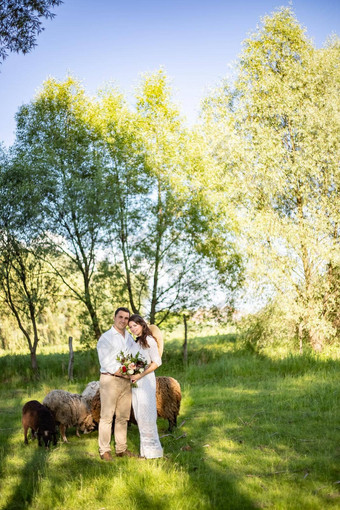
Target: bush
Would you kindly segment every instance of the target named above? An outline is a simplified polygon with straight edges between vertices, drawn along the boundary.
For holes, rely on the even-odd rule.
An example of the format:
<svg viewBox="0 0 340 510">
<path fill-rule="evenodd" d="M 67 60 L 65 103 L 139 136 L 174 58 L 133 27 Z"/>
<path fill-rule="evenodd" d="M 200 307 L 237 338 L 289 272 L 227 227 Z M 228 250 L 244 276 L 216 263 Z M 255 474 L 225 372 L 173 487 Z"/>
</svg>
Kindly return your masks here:
<svg viewBox="0 0 340 510">
<path fill-rule="evenodd" d="M 285 348 L 289 347 L 296 349 L 298 346 L 296 322 L 286 311 L 282 309 L 277 302 L 273 301 L 264 308 L 255 314 L 249 315 L 244 318 L 237 324 L 240 332 L 241 341 L 244 347 L 252 352 L 260 353 L 269 348 L 276 348 L 281 347 Z"/>
</svg>

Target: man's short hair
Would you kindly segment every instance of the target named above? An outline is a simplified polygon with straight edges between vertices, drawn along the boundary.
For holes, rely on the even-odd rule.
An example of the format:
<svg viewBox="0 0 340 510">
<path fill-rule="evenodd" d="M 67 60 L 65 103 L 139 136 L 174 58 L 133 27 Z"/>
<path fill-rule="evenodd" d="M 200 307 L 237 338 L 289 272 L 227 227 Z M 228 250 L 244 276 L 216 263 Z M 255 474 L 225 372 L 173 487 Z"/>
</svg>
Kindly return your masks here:
<svg viewBox="0 0 340 510">
<path fill-rule="evenodd" d="M 131 315 L 130 310 L 128 308 L 124 307 L 119 307 L 115 312 L 114 316 L 116 317 L 119 312 L 122 311 L 123 311 L 129 314 L 130 315 Z"/>
</svg>

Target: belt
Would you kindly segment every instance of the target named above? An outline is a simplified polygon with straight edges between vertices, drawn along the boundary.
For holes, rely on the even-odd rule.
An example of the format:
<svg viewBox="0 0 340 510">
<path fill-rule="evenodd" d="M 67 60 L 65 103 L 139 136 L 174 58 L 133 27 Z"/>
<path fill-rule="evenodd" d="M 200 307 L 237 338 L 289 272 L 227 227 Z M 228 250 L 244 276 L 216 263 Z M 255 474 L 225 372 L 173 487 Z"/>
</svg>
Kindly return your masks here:
<svg viewBox="0 0 340 510">
<path fill-rule="evenodd" d="M 120 376 L 115 374 L 112 374 L 107 372 L 103 373 L 102 371 L 101 375 L 110 375 L 115 377 L 119 377 L 120 379 Z"/>
</svg>

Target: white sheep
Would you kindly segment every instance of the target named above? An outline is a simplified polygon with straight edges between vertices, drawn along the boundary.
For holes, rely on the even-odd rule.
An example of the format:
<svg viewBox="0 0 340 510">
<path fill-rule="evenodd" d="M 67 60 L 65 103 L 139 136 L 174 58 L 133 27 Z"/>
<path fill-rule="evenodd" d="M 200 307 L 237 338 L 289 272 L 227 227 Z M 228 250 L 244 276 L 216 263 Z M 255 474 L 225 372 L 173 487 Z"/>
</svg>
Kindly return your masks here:
<svg viewBox="0 0 340 510">
<path fill-rule="evenodd" d="M 93 381 L 89 383 L 88 383 L 81 395 L 86 402 L 87 405 L 89 410 L 91 410 L 92 401 L 95 395 L 99 389 L 100 384 L 99 381 Z"/>
</svg>

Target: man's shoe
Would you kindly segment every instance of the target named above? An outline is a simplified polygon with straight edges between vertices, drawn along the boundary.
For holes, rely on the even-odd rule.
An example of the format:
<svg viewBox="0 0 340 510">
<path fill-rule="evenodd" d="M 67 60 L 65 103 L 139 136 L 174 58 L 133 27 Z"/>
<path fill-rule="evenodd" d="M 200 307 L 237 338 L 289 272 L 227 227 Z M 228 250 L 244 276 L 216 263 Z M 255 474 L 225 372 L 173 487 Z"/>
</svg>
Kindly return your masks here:
<svg viewBox="0 0 340 510">
<path fill-rule="evenodd" d="M 138 455 L 128 450 L 126 450 L 122 452 L 116 454 L 117 457 L 138 457 Z"/>
<path fill-rule="evenodd" d="M 106 453 L 100 455 L 100 457 L 102 460 L 109 461 L 113 461 L 113 459 L 112 455 L 110 451 L 109 451 L 105 452 Z"/>
</svg>

